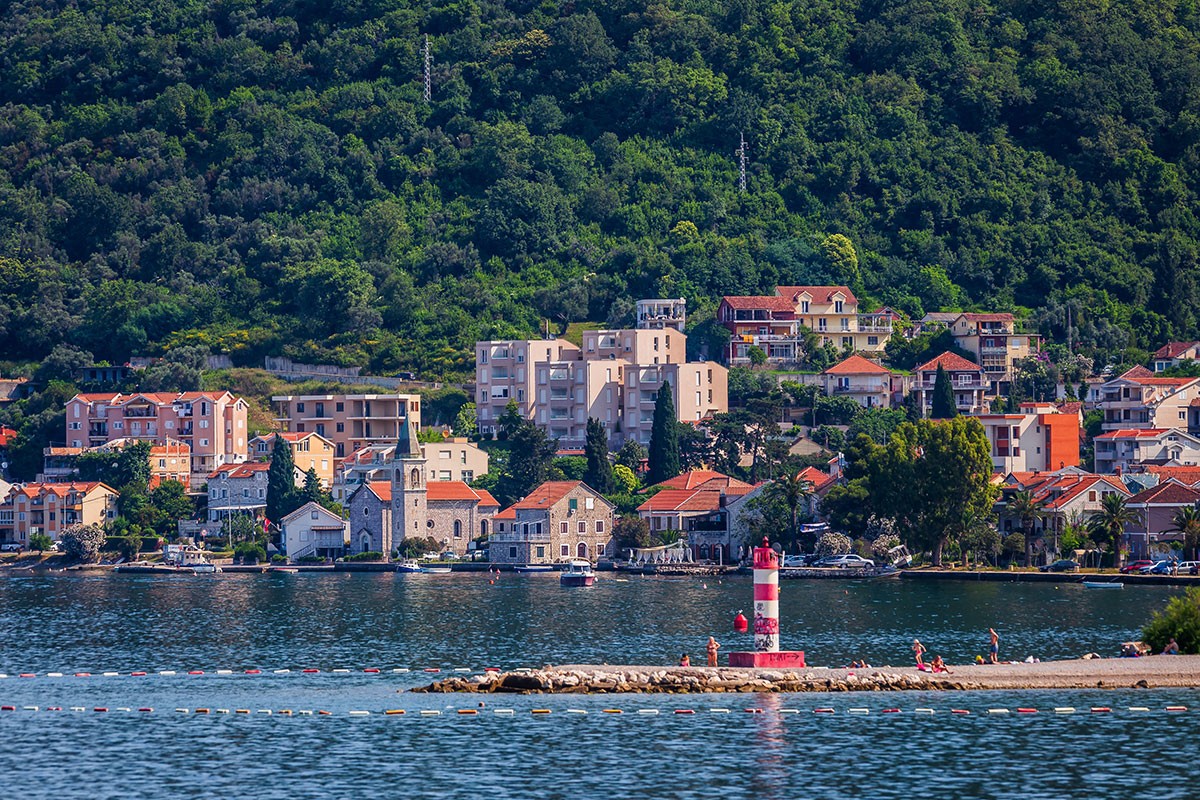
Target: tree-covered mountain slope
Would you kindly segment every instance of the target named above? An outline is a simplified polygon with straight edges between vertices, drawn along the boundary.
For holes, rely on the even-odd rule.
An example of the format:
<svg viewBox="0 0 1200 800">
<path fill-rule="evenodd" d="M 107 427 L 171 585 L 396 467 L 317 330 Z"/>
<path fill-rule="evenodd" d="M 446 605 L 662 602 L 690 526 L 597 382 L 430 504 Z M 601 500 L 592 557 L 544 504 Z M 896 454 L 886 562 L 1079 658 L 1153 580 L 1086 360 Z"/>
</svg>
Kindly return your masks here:
<svg viewBox="0 0 1200 800">
<path fill-rule="evenodd" d="M 1081 351 L 1109 361 L 1174 337 L 1199 337 L 1196 202 L 1200 168 L 1200 14 L 1194 0 L 1027 2 L 1015 0 L 722 0 L 551 0 L 524 2 L 361 0 L 12 0 L 0 13 L 0 348 L 6 360 L 40 359 L 58 342 L 72 342 L 107 360 L 197 343 L 250 364 L 268 353 L 435 375 L 467 372 L 474 339 L 535 334 L 543 318 L 625 322 L 638 296 L 684 296 L 700 322 L 722 294 L 768 292 L 776 283 L 847 282 L 871 300 L 917 315 L 942 308 L 1016 309 L 1053 338 L 1071 338 Z M 741 132 L 749 144 L 748 192 L 740 193 L 735 149 Z M 431 40 L 433 100 L 423 101 L 423 35 Z"/>
</svg>

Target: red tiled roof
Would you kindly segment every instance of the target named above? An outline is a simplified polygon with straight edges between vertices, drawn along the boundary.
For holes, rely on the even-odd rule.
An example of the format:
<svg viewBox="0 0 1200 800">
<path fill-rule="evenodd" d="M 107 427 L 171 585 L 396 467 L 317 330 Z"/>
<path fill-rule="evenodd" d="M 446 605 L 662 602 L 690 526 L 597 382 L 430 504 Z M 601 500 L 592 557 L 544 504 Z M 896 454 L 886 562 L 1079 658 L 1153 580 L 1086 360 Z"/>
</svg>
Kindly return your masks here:
<svg viewBox="0 0 1200 800">
<path fill-rule="evenodd" d="M 1125 372 L 1114 380 L 1123 380 L 1141 385 L 1156 386 L 1170 386 L 1179 387 L 1200 381 L 1198 378 L 1176 378 L 1160 377 L 1143 366 L 1138 365 Z"/>
<path fill-rule="evenodd" d="M 668 489 L 660 492 L 648 499 L 637 508 L 638 512 L 673 511 L 704 512 L 717 511 L 720 507 L 721 492 L 716 490 L 704 490 Z"/>
<path fill-rule="evenodd" d="M 390 481 L 371 481 L 364 484 L 365 487 L 374 494 L 380 500 L 386 503 L 390 503 L 392 499 L 392 489 Z"/>
<path fill-rule="evenodd" d="M 252 477 L 255 473 L 268 471 L 270 467 L 269 462 L 246 462 L 235 464 L 226 464 L 209 474 L 209 478 L 215 478 L 223 473 L 227 473 L 230 478 L 247 478 Z"/>
<path fill-rule="evenodd" d="M 486 489 L 474 489 L 475 493 L 480 499 L 479 505 L 482 507 L 500 507 L 498 502 Z"/>
<path fill-rule="evenodd" d="M 101 401 L 110 402 L 116 398 L 120 397 L 120 393 L 82 393 L 75 395 L 73 399 L 79 399 L 88 402 L 99 402 Z"/>
<path fill-rule="evenodd" d="M 1200 482 L 1200 467 L 1194 466 L 1148 466 L 1144 468 L 1146 473 L 1159 476 L 1162 481 L 1173 479 L 1193 487 Z"/>
<path fill-rule="evenodd" d="M 692 470 L 656 485 L 671 489 L 685 489 L 694 491 L 711 481 L 718 480 L 722 481 L 728 494 L 744 494 L 754 489 L 752 485 L 715 471 L 707 470 Z M 718 488 L 714 486 L 705 488 Z"/>
<path fill-rule="evenodd" d="M 1083 402 L 1071 401 L 1069 402 L 1061 402 L 1056 405 L 1060 413 L 1067 414 L 1077 414 L 1081 412 L 1083 407 Z"/>
<path fill-rule="evenodd" d="M 62 497 L 72 492 L 87 494 L 98 488 L 102 488 L 113 494 L 118 494 L 115 489 L 101 482 L 94 481 L 90 482 L 50 483 L 27 483 L 13 488 L 13 495 L 19 494 L 32 498 L 41 495 L 51 494 Z"/>
<path fill-rule="evenodd" d="M 494 517 L 495 520 L 516 520 L 516 512 L 515 507 L 510 507 L 498 513 Z"/>
<path fill-rule="evenodd" d="M 825 485 L 834 480 L 832 476 L 814 467 L 810 466 L 804 468 L 800 473 L 801 477 L 809 481 L 812 485 L 813 491 L 817 491 L 825 487 Z"/>
<path fill-rule="evenodd" d="M 582 481 L 547 481 L 536 488 L 526 497 L 513 505 L 512 509 L 541 509 L 548 508 L 560 500 L 575 488 L 582 485 Z"/>
<path fill-rule="evenodd" d="M 823 374 L 836 375 L 881 374 L 890 374 L 890 371 L 876 362 L 859 355 L 855 354 L 827 369 Z"/>
<path fill-rule="evenodd" d="M 1192 505 L 1200 500 L 1200 490 L 1176 482 L 1172 480 L 1140 492 L 1127 500 L 1127 505 Z"/>
<path fill-rule="evenodd" d="M 78 447 L 50 447 L 44 449 L 44 454 L 51 456 L 76 456 L 84 453 L 84 448 Z M 153 454 L 154 448 L 151 451 Z"/>
<path fill-rule="evenodd" d="M 463 481 L 430 481 L 427 485 L 427 500 L 431 502 L 440 501 L 470 501 L 477 502 L 482 498 Z"/>
<path fill-rule="evenodd" d="M 799 295 L 806 293 L 815 301 L 823 303 L 833 302 L 833 296 L 840 292 L 846 301 L 852 303 L 858 303 L 857 299 L 848 287 L 843 285 L 828 285 L 826 286 L 778 286 L 776 290 L 778 295 L 789 299 L 794 306 Z"/>
<path fill-rule="evenodd" d="M 1098 440 L 1131 439 L 1150 439 L 1157 438 L 1169 432 L 1169 429 L 1149 428 L 1144 429 L 1121 429 L 1107 432 L 1093 437 Z"/>
<path fill-rule="evenodd" d="M 776 296 L 725 296 L 722 301 L 735 310 L 753 310 L 760 309 L 773 311 L 794 312 L 794 306 L 787 298 Z"/>
<path fill-rule="evenodd" d="M 1191 348 L 1198 346 L 1200 342 L 1192 341 L 1190 342 L 1170 342 L 1156 350 L 1152 357 L 1158 359 L 1175 359 Z"/>
<path fill-rule="evenodd" d="M 7 447 L 12 439 L 19 433 L 16 430 L 6 426 L 0 426 L 0 447 Z"/>
<path fill-rule="evenodd" d="M 1064 475 L 1042 486 L 1034 494 L 1035 498 L 1044 501 L 1046 509 L 1053 511 L 1062 509 L 1084 492 L 1095 488 L 1097 484 L 1103 483 L 1127 496 L 1129 492 L 1122 483 L 1114 477 L 1095 475 Z"/>
<path fill-rule="evenodd" d="M 982 371 L 980 366 L 957 354 L 947 351 L 916 368 L 915 372 L 935 371 L 940 364 L 946 372 L 964 371 Z"/>
</svg>

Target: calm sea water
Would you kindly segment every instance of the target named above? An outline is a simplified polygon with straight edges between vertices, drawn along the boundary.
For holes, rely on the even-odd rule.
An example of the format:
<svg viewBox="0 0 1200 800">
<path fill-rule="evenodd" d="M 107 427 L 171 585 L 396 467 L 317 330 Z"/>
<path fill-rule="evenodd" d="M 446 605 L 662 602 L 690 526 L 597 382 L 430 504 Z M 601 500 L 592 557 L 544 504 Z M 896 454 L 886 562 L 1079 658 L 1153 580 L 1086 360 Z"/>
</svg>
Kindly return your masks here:
<svg viewBox="0 0 1200 800">
<path fill-rule="evenodd" d="M 699 658 L 710 632 L 732 650 L 749 644 L 729 629 L 733 615 L 750 604 L 750 580 L 603 579 L 589 590 L 562 590 L 553 575 L 505 576 L 493 585 L 483 576 L 299 575 L 170 577 L 93 575 L 0 578 L 0 674 L 0 704 L 41 709 L 0 713 L 0 784 L 5 798 L 248 797 L 258 798 L 439 797 L 808 797 L 1199 797 L 1186 768 L 1188 745 L 1200 732 L 1200 692 L 1186 691 L 927 694 L 487 697 L 478 716 L 457 715 L 480 697 L 399 692 L 435 677 L 419 669 L 536 666 L 546 663 L 673 663 L 684 650 Z M 1108 592 L 1028 584 L 794 581 L 782 585 L 783 646 L 806 650 L 810 664 L 839 665 L 859 656 L 877 663 L 907 663 L 914 635 L 955 663 L 985 650 L 987 626 L 1001 632 L 1002 658 L 1063 658 L 1093 651 L 1111 655 L 1174 590 L 1151 586 Z M 1112 706 L 1114 714 L 1053 715 L 1053 706 Z M 265 714 L 195 715 L 200 707 L 275 711 Z M 989 708 L 1041 707 L 1037 716 L 986 714 Z M 282 709 L 329 710 L 332 716 L 279 716 Z M 1171 704 L 1194 706 L 1196 711 L 1166 715 Z M 155 707 L 154 713 L 116 712 L 119 707 Z M 838 709 L 832 717 L 811 712 L 823 705 Z M 46 677 L 84 671 L 95 677 Z M 405 716 L 380 715 L 401 707 Z"/>
</svg>

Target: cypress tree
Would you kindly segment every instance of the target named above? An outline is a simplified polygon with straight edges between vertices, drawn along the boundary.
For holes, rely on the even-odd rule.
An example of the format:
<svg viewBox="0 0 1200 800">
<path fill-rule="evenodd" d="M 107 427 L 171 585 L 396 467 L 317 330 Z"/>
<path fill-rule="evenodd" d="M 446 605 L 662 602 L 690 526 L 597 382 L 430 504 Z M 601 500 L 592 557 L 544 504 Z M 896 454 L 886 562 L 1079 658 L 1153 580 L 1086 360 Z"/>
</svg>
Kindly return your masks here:
<svg viewBox="0 0 1200 800">
<path fill-rule="evenodd" d="M 952 387 L 949 376 L 939 363 L 936 375 L 930 415 L 930 419 L 951 419 L 958 416 Z"/>
<path fill-rule="evenodd" d="M 664 381 L 659 389 L 655 405 L 649 450 L 648 485 L 654 485 L 670 479 L 680 474 L 681 468 L 677 415 L 673 399 L 673 394 L 670 384 Z"/>
<path fill-rule="evenodd" d="M 315 502 L 321 505 L 324 494 L 319 477 L 313 467 L 306 472 L 304 486 L 299 499 L 301 505 L 308 502 Z"/>
<path fill-rule="evenodd" d="M 275 437 L 269 471 L 266 501 L 266 515 L 273 525 L 277 525 L 282 518 L 297 508 L 296 497 L 297 493 L 294 476 L 295 466 L 291 449 L 282 436 L 277 434 Z"/>
<path fill-rule="evenodd" d="M 586 433 L 585 455 L 587 462 L 587 468 L 584 475 L 584 482 L 600 494 L 611 494 L 615 487 L 612 465 L 608 457 L 608 438 L 604 425 L 598 420 L 588 417 Z"/>
</svg>

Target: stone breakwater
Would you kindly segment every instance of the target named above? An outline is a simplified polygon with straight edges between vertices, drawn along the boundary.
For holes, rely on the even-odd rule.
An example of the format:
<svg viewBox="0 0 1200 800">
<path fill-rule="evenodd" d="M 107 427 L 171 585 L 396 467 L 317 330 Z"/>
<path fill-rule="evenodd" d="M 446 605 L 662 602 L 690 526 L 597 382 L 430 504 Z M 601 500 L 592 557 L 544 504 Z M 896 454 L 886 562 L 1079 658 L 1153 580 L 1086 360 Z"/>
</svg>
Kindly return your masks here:
<svg viewBox="0 0 1200 800">
<path fill-rule="evenodd" d="M 826 670 L 803 670 L 791 671 L 724 668 L 704 668 L 616 667 L 599 666 L 595 667 L 557 667 L 448 678 L 411 691 L 429 693 L 507 693 L 530 694 L 553 693 L 576 694 L 612 693 L 718 693 L 819 692 L 920 690 L 950 690 L 976 688 L 954 680 L 952 676 L 879 671 L 870 670 L 851 674 Z"/>
<path fill-rule="evenodd" d="M 514 693 L 525 694 L 550 693 L 584 694 L 599 693 L 861 692 L 866 691 L 1040 689 L 1114 689 L 1176 687 L 1200 688 L 1200 656 L 1153 656 L 1138 658 L 1084 659 L 1048 662 L 953 666 L 951 674 L 920 672 L 911 667 L 783 670 L 730 668 L 587 665 L 565 665 L 444 679 L 412 690 L 416 692 Z"/>
</svg>

